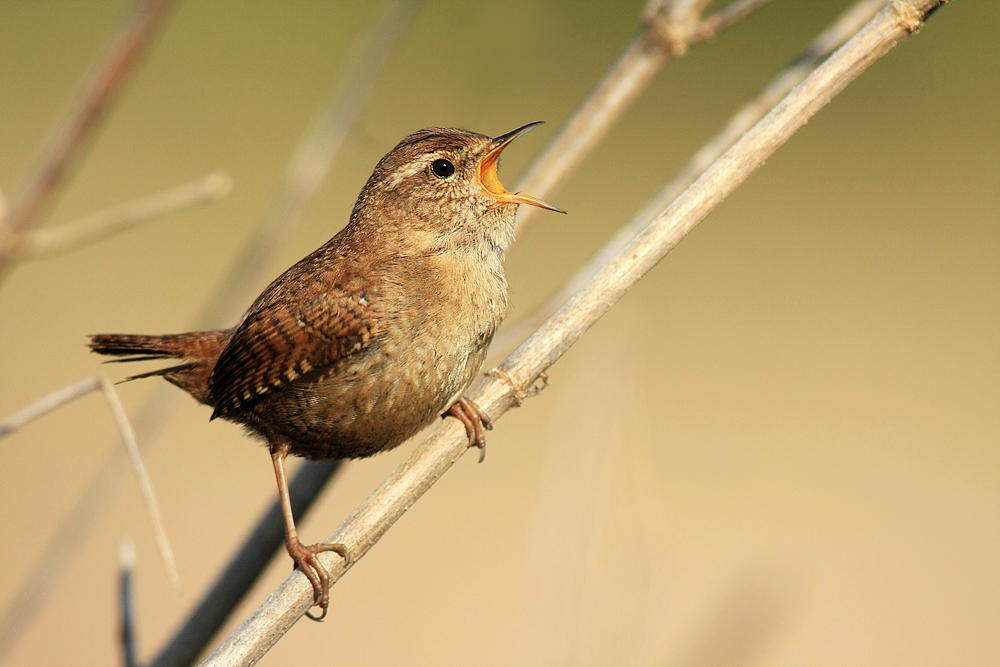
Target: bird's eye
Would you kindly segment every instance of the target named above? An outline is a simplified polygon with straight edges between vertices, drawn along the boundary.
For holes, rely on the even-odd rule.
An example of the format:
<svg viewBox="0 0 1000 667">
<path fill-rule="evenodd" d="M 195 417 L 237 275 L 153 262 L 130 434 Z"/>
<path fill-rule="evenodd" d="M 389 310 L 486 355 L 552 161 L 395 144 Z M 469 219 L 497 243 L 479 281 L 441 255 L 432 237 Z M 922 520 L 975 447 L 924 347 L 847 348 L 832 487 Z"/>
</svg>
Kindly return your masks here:
<svg viewBox="0 0 1000 667">
<path fill-rule="evenodd" d="M 444 159 L 438 159 L 433 161 L 431 166 L 434 174 L 440 178 L 447 178 L 453 175 L 455 171 L 455 168 L 452 162 Z"/>
</svg>

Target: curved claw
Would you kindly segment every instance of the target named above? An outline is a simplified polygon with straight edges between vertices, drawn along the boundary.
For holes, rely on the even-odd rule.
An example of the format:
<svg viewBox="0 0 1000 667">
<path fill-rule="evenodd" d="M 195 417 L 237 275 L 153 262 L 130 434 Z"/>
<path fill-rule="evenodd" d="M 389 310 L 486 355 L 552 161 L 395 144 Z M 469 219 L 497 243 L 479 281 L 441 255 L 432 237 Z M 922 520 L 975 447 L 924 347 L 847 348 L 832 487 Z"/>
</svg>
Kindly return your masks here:
<svg viewBox="0 0 1000 667">
<path fill-rule="evenodd" d="M 482 463 L 485 458 L 485 447 L 486 443 L 484 430 L 492 430 L 492 422 L 488 415 L 474 402 L 469 399 L 462 397 L 455 402 L 443 416 L 453 415 L 463 424 L 471 445 L 480 448 L 480 455 L 479 462 Z"/>
<path fill-rule="evenodd" d="M 305 575 L 312 585 L 314 594 L 314 605 L 319 606 L 323 612 L 317 617 L 310 612 L 305 613 L 312 620 L 321 621 L 326 617 L 329 602 L 329 592 L 330 580 L 328 572 L 318 561 L 317 554 L 330 551 L 335 552 L 342 556 L 348 566 L 351 562 L 350 553 L 345 545 L 321 543 L 305 546 L 297 540 L 286 544 L 287 551 L 300 571 Z"/>
<path fill-rule="evenodd" d="M 318 616 L 313 615 L 311 611 L 306 611 L 305 616 L 314 621 L 318 622 L 322 622 L 325 618 L 328 610 L 326 606 L 322 608 L 322 613 Z"/>
</svg>

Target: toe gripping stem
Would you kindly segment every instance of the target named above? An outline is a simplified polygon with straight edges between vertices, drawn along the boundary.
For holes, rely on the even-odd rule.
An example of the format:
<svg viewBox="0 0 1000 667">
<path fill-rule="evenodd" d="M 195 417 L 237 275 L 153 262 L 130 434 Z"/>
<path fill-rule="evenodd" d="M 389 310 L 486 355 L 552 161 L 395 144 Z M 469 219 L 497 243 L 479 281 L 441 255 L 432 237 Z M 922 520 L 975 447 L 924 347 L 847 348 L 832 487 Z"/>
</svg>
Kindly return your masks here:
<svg viewBox="0 0 1000 667">
<path fill-rule="evenodd" d="M 485 430 L 492 430 L 492 422 L 488 415 L 474 402 L 469 399 L 462 397 L 457 400 L 443 416 L 454 416 L 464 425 L 469 441 L 470 446 L 474 446 L 480 449 L 480 464 L 485 458 Z"/>
</svg>

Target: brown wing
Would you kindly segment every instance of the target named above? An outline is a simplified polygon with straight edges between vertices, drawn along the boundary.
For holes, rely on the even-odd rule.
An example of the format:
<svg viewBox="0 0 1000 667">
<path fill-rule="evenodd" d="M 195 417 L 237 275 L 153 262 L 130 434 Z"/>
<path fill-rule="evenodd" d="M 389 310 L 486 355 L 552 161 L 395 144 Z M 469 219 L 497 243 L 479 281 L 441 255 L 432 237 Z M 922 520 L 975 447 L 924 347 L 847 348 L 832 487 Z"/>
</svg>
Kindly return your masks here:
<svg viewBox="0 0 1000 667">
<path fill-rule="evenodd" d="M 350 295 L 321 293 L 314 298 L 298 303 L 266 302 L 250 313 L 237 329 L 222 353 L 209 380 L 215 407 L 212 418 L 224 417 L 307 374 L 321 372 L 337 361 L 365 349 L 376 334 L 371 304 L 366 292 L 358 292 Z"/>
</svg>

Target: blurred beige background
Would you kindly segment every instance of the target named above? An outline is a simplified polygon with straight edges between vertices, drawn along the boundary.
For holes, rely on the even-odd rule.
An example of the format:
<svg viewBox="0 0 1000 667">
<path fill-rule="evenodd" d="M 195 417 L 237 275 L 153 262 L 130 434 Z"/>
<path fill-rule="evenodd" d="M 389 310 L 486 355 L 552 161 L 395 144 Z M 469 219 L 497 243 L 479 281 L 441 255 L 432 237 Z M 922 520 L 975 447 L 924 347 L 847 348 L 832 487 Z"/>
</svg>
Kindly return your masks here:
<svg viewBox="0 0 1000 667">
<path fill-rule="evenodd" d="M 327 623 L 299 623 L 260 664 L 611 665 L 983 665 L 1000 663 L 1000 132 L 1000 63 L 995 2 L 955 0 L 835 99 L 638 285 L 551 370 L 551 387 L 497 424 L 484 465 L 467 456 L 334 588 Z M 0 287 L 0 416 L 100 369 L 122 378 L 127 369 L 102 366 L 83 346 L 88 332 L 177 332 L 190 327 L 267 207 L 304 125 L 346 71 L 347 60 L 378 14 L 373 2 L 219 2 L 181 3 L 48 220 L 56 223 L 223 168 L 235 177 L 234 192 L 222 202 L 178 214 L 65 256 L 20 266 Z M 455 125 L 495 135 L 537 118 L 550 121 L 507 150 L 501 176 L 510 185 L 636 33 L 642 2 L 519 0 L 485 3 L 431 0 L 420 10 L 304 220 L 268 271 L 268 280 L 339 230 L 374 163 L 406 133 L 426 125 Z M 137 542 L 138 637 L 143 659 L 155 654 L 275 492 L 267 451 L 185 399 L 147 455 L 185 582 L 181 598 L 170 592 L 132 479 L 88 541 L 62 546 L 73 560 L 67 577 L 7 660 L 7 665 L 116 664 L 116 562 L 119 539 L 130 534 Z M 667 67 L 568 184 L 550 199 L 571 215 L 542 217 L 507 261 L 516 318 L 550 294 L 750 96 L 850 3 L 778 0 L 740 26 Z M 126 4 L 121 2 L 7 2 L 0 3 L 0 188 L 10 194 Z M 0 442 L 0 605 L 6 605 L 60 521 L 108 454 L 121 446 L 103 401 L 90 395 Z M 349 465 L 299 529 L 307 542 L 325 537 L 413 448 L 411 443 L 392 453 Z M 229 627 L 248 615 L 290 571 L 282 554 Z M 137 412 L 159 383 L 150 381 L 120 387 L 130 411 Z"/>
</svg>

